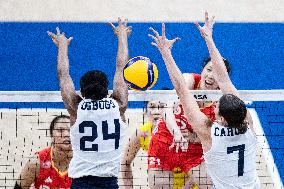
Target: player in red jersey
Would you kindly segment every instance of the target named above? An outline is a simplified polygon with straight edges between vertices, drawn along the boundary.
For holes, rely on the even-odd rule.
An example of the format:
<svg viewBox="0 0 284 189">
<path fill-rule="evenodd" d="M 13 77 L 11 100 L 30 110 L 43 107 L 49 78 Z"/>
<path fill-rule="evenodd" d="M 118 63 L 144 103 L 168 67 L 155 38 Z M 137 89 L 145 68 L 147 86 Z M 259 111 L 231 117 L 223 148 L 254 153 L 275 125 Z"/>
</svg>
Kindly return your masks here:
<svg viewBox="0 0 284 189">
<path fill-rule="evenodd" d="M 156 130 L 154 130 L 151 140 L 149 151 L 149 157 L 148 162 L 150 187 L 153 188 L 162 186 L 164 187 L 173 185 L 174 186 L 179 185 L 172 179 L 168 179 L 173 177 L 172 173 L 173 171 L 177 172 L 176 167 L 180 168 L 180 172 L 184 172 L 191 176 L 190 171 L 193 167 L 200 166 L 201 171 L 204 172 L 204 164 L 200 165 L 204 160 L 203 159 L 203 153 L 201 144 L 199 139 L 192 129 L 190 125 L 184 115 L 181 105 L 178 105 L 175 109 L 174 116 L 173 120 L 177 123 L 174 123 L 177 125 L 179 130 L 174 129 L 170 132 L 168 128 L 168 124 L 175 125 L 171 121 L 172 110 L 166 112 L 166 121 L 161 121 L 158 126 Z M 178 132 L 189 134 L 188 135 L 188 144 L 186 144 L 186 148 L 183 152 L 177 148 L 177 152 L 172 148 L 173 141 L 177 142 L 181 140 L 178 139 L 179 135 Z M 214 121 L 214 117 L 214 107 L 212 102 L 200 110 Z M 197 182 L 192 179 L 195 176 L 192 176 L 185 185 L 187 188 Z M 200 75 L 195 74 L 195 83 L 199 83 L 200 79 Z M 205 185 L 209 184 L 206 177 L 205 177 L 201 183 Z M 197 90 L 197 87 L 193 88 Z M 153 177 L 155 180 L 154 182 Z"/>
<path fill-rule="evenodd" d="M 153 133 L 150 144 L 148 160 L 149 178 L 150 188 L 170 188 L 174 185 L 172 177 L 173 177 L 172 171 L 174 171 L 174 167 L 179 167 L 182 172 L 187 172 L 190 177 L 191 174 L 190 180 L 185 184 L 184 188 L 188 188 L 195 185 L 195 183 L 199 183 L 199 188 L 206 188 L 211 187 L 211 182 L 208 175 L 207 176 L 204 163 L 202 146 L 198 137 L 193 131 L 184 114 L 181 105 L 178 105 L 173 116 L 173 110 L 169 108 L 166 112 L 166 122 L 161 122 Z M 186 81 L 187 88 L 190 90 L 215 90 L 219 89 L 218 85 L 213 76 L 212 71 L 212 63 L 210 58 L 207 58 L 204 62 L 201 74 L 183 74 Z M 202 102 L 204 101 L 198 103 L 202 112 L 212 120 L 215 120 L 214 107 L 214 103 L 210 102 Z M 180 133 L 187 133 L 188 142 L 182 150 L 178 149 L 181 147 L 180 142 L 184 142 L 184 140 L 180 135 Z M 176 122 L 179 127 L 175 127 L 170 130 L 165 123 L 169 123 L 174 126 L 173 122 Z M 224 60 L 228 71 L 230 74 L 230 67 L 228 61 Z M 191 169 L 195 167 L 201 171 L 199 172 L 196 171 L 192 172 Z M 176 152 L 171 148 L 176 144 Z M 154 33 L 156 32 L 152 29 L 151 29 Z M 150 37 L 154 37 L 151 34 Z"/>
<path fill-rule="evenodd" d="M 50 125 L 50 135 L 52 138 L 52 144 L 51 146 L 40 151 L 35 154 L 35 157 L 29 159 L 29 160 L 23 168 L 14 188 L 17 189 L 25 188 L 48 189 L 63 189 L 70 188 L 72 181 L 68 176 L 67 171 L 70 161 L 72 157 L 72 153 L 70 141 L 70 135 L 69 131 L 70 125 L 70 117 L 65 115 L 60 115 L 53 119 Z"/>
</svg>

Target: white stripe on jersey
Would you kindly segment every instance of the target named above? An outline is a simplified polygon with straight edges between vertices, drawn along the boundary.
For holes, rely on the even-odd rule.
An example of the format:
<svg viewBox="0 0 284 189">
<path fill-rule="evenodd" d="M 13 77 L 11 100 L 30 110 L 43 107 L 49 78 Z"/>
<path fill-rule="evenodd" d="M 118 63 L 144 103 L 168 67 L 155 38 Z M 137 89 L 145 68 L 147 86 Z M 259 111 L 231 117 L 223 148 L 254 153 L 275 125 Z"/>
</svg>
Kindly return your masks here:
<svg viewBox="0 0 284 189">
<path fill-rule="evenodd" d="M 71 178 L 77 178 L 90 175 L 92 176 L 107 177 L 117 177 L 120 169 L 120 161 L 123 145 L 123 139 L 125 134 L 126 126 L 122 121 L 120 116 L 119 107 L 116 101 L 111 98 L 105 98 L 98 101 L 94 101 L 87 99 L 81 101 L 78 106 L 77 115 L 77 119 L 70 131 L 70 135 L 73 152 L 73 157 L 70 163 L 68 173 Z"/>
</svg>

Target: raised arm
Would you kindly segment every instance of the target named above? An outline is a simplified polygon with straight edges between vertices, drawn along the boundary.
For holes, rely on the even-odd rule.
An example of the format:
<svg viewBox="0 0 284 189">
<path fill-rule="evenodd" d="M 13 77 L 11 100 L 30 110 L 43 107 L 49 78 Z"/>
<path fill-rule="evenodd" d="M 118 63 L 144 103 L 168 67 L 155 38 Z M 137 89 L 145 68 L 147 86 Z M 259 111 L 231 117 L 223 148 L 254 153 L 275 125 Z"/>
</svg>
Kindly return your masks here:
<svg viewBox="0 0 284 189">
<path fill-rule="evenodd" d="M 233 94 L 239 97 L 239 94 L 237 90 L 231 81 L 225 65 L 222 57 L 214 42 L 213 37 L 213 27 L 215 22 L 214 19 L 214 15 L 213 17 L 209 19 L 208 12 L 205 12 L 205 22 L 204 26 L 201 27 L 198 23 L 194 23 L 199 30 L 201 34 L 205 41 L 209 51 L 212 63 L 212 68 L 214 77 L 218 84 L 223 94 Z"/>
<path fill-rule="evenodd" d="M 211 121 L 201 112 L 197 103 L 195 99 L 186 86 L 186 83 L 183 76 L 181 72 L 177 66 L 173 58 L 171 52 L 172 45 L 180 38 L 176 38 L 172 40 L 168 40 L 165 35 L 165 26 L 166 25 L 162 24 L 162 36 L 159 36 L 158 32 L 151 28 L 149 29 L 154 32 L 155 36 L 149 34 L 149 36 L 156 41 L 151 43 L 152 45 L 157 47 L 160 52 L 165 63 L 172 82 L 177 93 L 180 98 L 180 100 L 185 112 L 185 114 L 190 124 L 192 125 L 193 129 L 198 135 L 201 139 L 207 137 L 207 131 L 204 126 L 211 125 Z"/>
<path fill-rule="evenodd" d="M 65 34 L 60 32 L 59 28 L 58 27 L 56 28 L 57 32 L 56 34 L 49 32 L 48 33 L 54 43 L 58 48 L 57 72 L 60 86 L 60 89 L 62 97 L 64 104 L 70 115 L 71 125 L 75 123 L 77 115 L 77 111 L 78 105 L 80 98 L 78 94 L 76 94 L 74 84 L 69 73 L 69 66 L 68 51 L 68 47 L 70 43 L 73 38 L 71 37 L 67 39 L 65 36 Z"/>
<path fill-rule="evenodd" d="M 205 12 L 205 22 L 204 26 L 201 27 L 198 23 L 194 23 L 199 30 L 206 43 L 212 62 L 212 68 L 214 77 L 218 84 L 223 94 L 232 94 L 240 98 L 240 95 L 238 91 L 233 84 L 230 78 L 228 73 L 223 59 L 218 49 L 217 48 L 213 39 L 213 27 L 215 22 L 214 19 L 214 15 L 213 17 L 209 19 L 208 12 Z M 253 123 L 251 115 L 250 114 L 248 110 L 247 116 L 246 118 L 249 123 L 250 127 L 254 131 L 253 126 L 252 128 Z"/>
<path fill-rule="evenodd" d="M 125 121 L 125 116 L 124 114 L 126 110 L 128 102 L 128 88 L 125 82 L 124 83 L 123 73 L 123 69 L 129 58 L 128 55 L 128 37 L 133 29 L 131 27 L 127 26 L 127 19 L 123 20 L 122 21 L 119 17 L 118 19 L 118 26 L 116 27 L 111 23 L 109 23 L 113 29 L 114 32 L 116 36 L 117 34 L 118 40 L 118 47 L 116 63 L 116 71 L 114 76 L 113 85 L 113 92 L 112 96 L 118 103 L 120 107 L 120 112 L 121 116 Z"/>
<path fill-rule="evenodd" d="M 34 183 L 36 178 L 39 174 L 40 170 L 40 162 L 38 158 L 39 157 L 35 157 L 30 159 L 29 160 L 25 165 L 21 172 L 19 177 L 16 182 L 15 189 L 21 189 L 19 188 L 25 189 L 29 189 L 33 183 Z"/>
<path fill-rule="evenodd" d="M 133 177 L 131 165 L 134 159 L 140 148 L 140 144 L 141 146 L 139 139 L 141 135 L 139 129 L 136 129 L 136 132 L 129 138 L 129 142 L 128 143 L 125 147 L 124 154 L 121 163 L 121 174 L 123 181 L 125 189 L 132 189 L 133 187 Z"/>
</svg>

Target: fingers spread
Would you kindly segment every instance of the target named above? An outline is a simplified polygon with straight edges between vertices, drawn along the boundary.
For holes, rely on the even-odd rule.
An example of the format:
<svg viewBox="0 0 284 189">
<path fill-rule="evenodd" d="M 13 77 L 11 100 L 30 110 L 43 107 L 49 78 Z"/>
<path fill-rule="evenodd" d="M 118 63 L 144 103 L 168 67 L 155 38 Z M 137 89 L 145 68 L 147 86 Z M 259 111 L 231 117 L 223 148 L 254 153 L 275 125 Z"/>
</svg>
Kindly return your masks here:
<svg viewBox="0 0 284 189">
<path fill-rule="evenodd" d="M 201 27 L 198 22 L 196 22 L 194 23 L 196 27 L 197 27 L 200 31 Z"/>
<path fill-rule="evenodd" d="M 215 23 L 215 16 L 212 16 L 212 19 L 211 17 L 210 21 L 211 26 L 212 28 Z"/>
<path fill-rule="evenodd" d="M 152 42 L 151 41 L 151 45 L 158 47 L 158 45 L 156 43 Z"/>
<path fill-rule="evenodd" d="M 205 15 L 205 21 L 208 21 L 209 19 L 208 12 L 206 10 Z"/>
<path fill-rule="evenodd" d="M 177 37 L 174 39 L 173 40 L 174 44 L 175 42 L 181 40 L 181 38 Z"/>
<path fill-rule="evenodd" d="M 113 31 L 115 29 L 115 25 L 111 22 L 108 22 L 108 24 L 112 27 Z"/>
<path fill-rule="evenodd" d="M 165 38 L 166 34 L 165 33 L 165 25 L 166 24 L 162 23 L 162 38 Z"/>
<path fill-rule="evenodd" d="M 54 33 L 47 31 L 47 33 L 52 39 L 56 38 L 56 35 Z"/>
<path fill-rule="evenodd" d="M 157 41 L 157 38 L 150 34 L 148 34 L 149 37 L 156 41 Z"/>
<path fill-rule="evenodd" d="M 127 28 L 127 32 L 130 32 L 128 33 L 132 32 L 132 26 L 128 26 Z"/>
<path fill-rule="evenodd" d="M 128 19 L 127 18 L 123 20 L 122 23 L 122 24 L 126 26 L 128 22 Z"/>
<path fill-rule="evenodd" d="M 57 36 L 58 35 L 60 35 L 60 31 L 59 27 L 56 27 Z"/>
<path fill-rule="evenodd" d="M 57 40 L 52 38 L 52 40 L 57 46 L 58 42 Z"/>
<path fill-rule="evenodd" d="M 149 29 L 154 33 L 156 37 L 159 37 L 159 33 L 151 27 Z"/>
</svg>

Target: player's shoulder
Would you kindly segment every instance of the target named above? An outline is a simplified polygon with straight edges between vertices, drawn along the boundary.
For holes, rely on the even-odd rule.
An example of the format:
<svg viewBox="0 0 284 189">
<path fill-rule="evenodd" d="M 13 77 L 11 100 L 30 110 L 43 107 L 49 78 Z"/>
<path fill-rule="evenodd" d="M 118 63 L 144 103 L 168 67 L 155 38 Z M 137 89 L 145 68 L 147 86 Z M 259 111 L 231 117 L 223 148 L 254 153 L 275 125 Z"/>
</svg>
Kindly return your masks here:
<svg viewBox="0 0 284 189">
<path fill-rule="evenodd" d="M 200 74 L 194 73 L 183 73 L 182 75 L 186 78 L 200 78 Z"/>
<path fill-rule="evenodd" d="M 196 89 L 199 83 L 201 78 L 200 74 L 192 73 L 183 73 L 183 76 L 186 82 L 186 84 L 189 90 L 190 89 Z"/>
<path fill-rule="evenodd" d="M 47 147 L 43 149 L 41 149 L 41 150 L 36 152 L 35 154 L 40 157 L 45 156 L 46 156 L 50 155 L 51 149 L 53 147 Z"/>
<path fill-rule="evenodd" d="M 25 167 L 28 167 L 28 170 L 32 172 L 35 170 L 37 170 L 37 172 L 40 168 L 41 161 L 40 160 L 39 154 L 35 153 L 34 155 L 30 157 L 28 161 L 26 163 Z"/>
<path fill-rule="evenodd" d="M 52 151 L 52 147 L 49 147 L 45 148 L 35 153 L 35 155 L 36 155 L 38 159 L 38 163 L 46 165 L 44 164 L 50 164 L 51 166 L 52 156 L 51 158 L 52 154 L 51 156 Z"/>
</svg>

